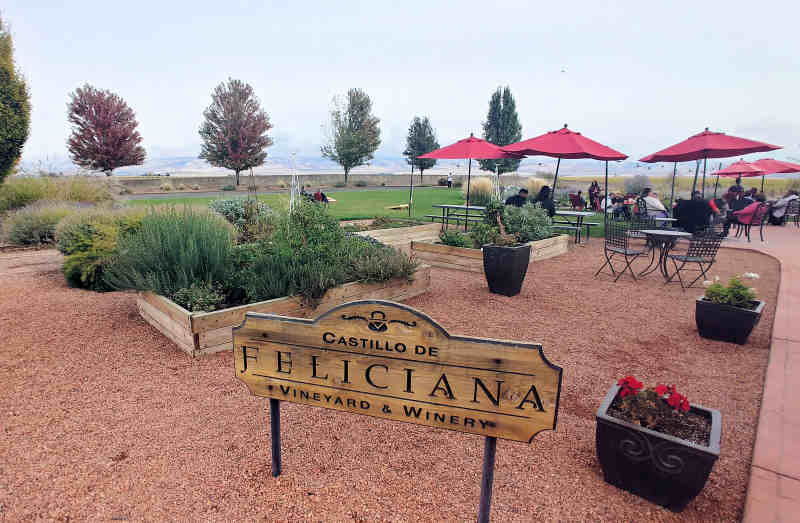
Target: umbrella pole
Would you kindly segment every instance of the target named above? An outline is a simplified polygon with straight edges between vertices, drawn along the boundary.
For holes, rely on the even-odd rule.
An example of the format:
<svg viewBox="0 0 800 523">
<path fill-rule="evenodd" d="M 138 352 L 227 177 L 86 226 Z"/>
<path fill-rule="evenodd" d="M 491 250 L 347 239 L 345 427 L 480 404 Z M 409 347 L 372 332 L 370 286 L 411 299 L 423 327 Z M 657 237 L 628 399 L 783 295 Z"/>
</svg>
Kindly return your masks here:
<svg viewBox="0 0 800 523">
<path fill-rule="evenodd" d="M 411 217 L 411 210 L 413 199 L 413 163 L 412 165 L 412 169 L 410 177 L 410 189 L 409 196 L 408 211 L 408 215 L 410 219 Z"/>
<path fill-rule="evenodd" d="M 605 189 L 603 205 L 604 217 L 604 236 L 608 237 L 607 236 L 607 224 L 608 218 L 607 214 L 608 210 L 607 208 L 608 202 L 608 160 L 605 163 Z"/>
<path fill-rule="evenodd" d="M 469 203 L 470 191 L 471 169 L 471 157 L 468 162 L 468 178 L 467 197 L 465 215 L 465 233 L 467 230 L 468 222 L 467 217 L 469 213 Z"/>
<path fill-rule="evenodd" d="M 557 161 L 557 165 L 554 177 L 553 186 L 551 192 L 551 201 L 553 201 L 554 203 L 555 192 L 560 164 L 560 158 L 558 158 Z"/>
<path fill-rule="evenodd" d="M 677 162 L 674 163 L 674 168 L 672 182 L 670 201 L 670 207 L 669 212 L 671 216 L 672 214 L 672 208 L 674 197 L 675 180 L 677 171 Z"/>
<path fill-rule="evenodd" d="M 702 190 L 701 195 L 702 193 L 702 197 L 704 200 L 705 192 L 705 186 L 706 174 L 707 162 L 707 158 L 704 158 L 704 166 L 702 182 Z"/>
<path fill-rule="evenodd" d="M 700 163 L 698 159 L 696 162 L 696 170 L 694 178 L 691 192 L 690 197 L 690 199 L 693 199 L 695 190 L 696 190 L 696 183 L 698 178 L 699 172 L 699 167 Z"/>
<path fill-rule="evenodd" d="M 762 176 L 761 193 L 764 193 L 764 185 L 765 177 L 763 174 Z"/>
<path fill-rule="evenodd" d="M 718 187 L 719 181 L 719 175 L 717 175 L 714 190 L 714 199 L 716 199 Z"/>
</svg>

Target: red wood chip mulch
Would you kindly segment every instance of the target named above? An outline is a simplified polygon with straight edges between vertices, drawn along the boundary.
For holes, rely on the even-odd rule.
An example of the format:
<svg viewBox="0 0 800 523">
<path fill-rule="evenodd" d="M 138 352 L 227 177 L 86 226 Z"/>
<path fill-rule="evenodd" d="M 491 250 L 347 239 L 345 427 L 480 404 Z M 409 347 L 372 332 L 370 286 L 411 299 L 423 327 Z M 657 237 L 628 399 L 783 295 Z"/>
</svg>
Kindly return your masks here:
<svg viewBox="0 0 800 523">
<path fill-rule="evenodd" d="M 0 254 L 0 520 L 327 520 L 390 520 L 473 521 L 477 512 L 483 441 L 481 437 L 283 403 L 282 410 L 284 475 L 270 477 L 267 400 L 253 397 L 233 376 L 233 363 L 229 352 L 191 360 L 139 317 L 131 293 L 101 294 L 68 288 L 58 270 L 58 256 L 51 251 Z M 768 307 L 746 346 L 699 339 L 694 322 L 694 300 L 703 290 L 682 291 L 677 284 L 664 287 L 656 273 L 635 284 L 627 278 L 614 285 L 609 276 L 592 277 L 602 258 L 602 241 L 593 240 L 589 246 L 531 266 L 521 295 L 510 298 L 489 294 L 482 275 L 434 269 L 431 292 L 409 301 L 456 334 L 541 342 L 548 359 L 564 368 L 558 431 L 541 433 L 530 445 L 499 440 L 492 512 L 494 521 L 735 521 L 742 515 L 777 293 L 779 263 L 761 254 L 723 249 L 712 273 L 723 278 L 746 271 L 761 274 L 755 285 Z M 610 385 L 629 373 L 646 384 L 674 383 L 691 401 L 719 409 L 723 415 L 722 453 L 703 492 L 680 514 L 674 514 L 605 483 L 595 455 L 595 412 Z"/>
</svg>

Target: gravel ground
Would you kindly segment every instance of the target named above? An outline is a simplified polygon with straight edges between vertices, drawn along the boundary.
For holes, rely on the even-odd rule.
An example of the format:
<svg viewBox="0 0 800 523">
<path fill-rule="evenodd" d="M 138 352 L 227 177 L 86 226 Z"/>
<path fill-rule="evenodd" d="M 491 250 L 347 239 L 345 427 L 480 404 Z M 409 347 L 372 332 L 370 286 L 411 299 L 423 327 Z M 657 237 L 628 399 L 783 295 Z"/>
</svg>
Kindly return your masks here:
<svg viewBox="0 0 800 523">
<path fill-rule="evenodd" d="M 284 475 L 271 478 L 267 400 L 253 397 L 233 376 L 231 354 L 222 353 L 191 360 L 139 317 L 132 294 L 100 294 L 67 288 L 58 270 L 58 256 L 51 251 L 0 254 L 0 420 L 0 520 L 102 520 L 160 521 L 164 520 L 471 521 L 477 513 L 483 441 L 481 437 L 283 403 L 282 412 Z M 499 440 L 492 509 L 493 521 L 735 521 L 742 515 L 777 292 L 779 264 L 765 255 L 724 249 L 713 273 L 724 277 L 749 270 L 760 274 L 759 295 L 768 302 L 763 318 L 746 347 L 704 340 L 695 334 L 693 301 L 699 290 L 681 291 L 678 285 L 663 286 L 655 274 L 636 284 L 625 279 L 614 285 L 608 276 L 591 277 L 601 261 L 601 241 L 534 265 L 521 295 L 513 298 L 490 295 L 481 276 L 434 269 L 432 292 L 408 302 L 436 318 L 452 333 L 542 342 L 547 358 L 564 368 L 558 431 L 541 433 L 530 445 Z M 693 401 L 723 411 L 723 451 L 702 494 L 678 515 L 605 484 L 594 452 L 595 412 L 609 385 L 630 373 L 646 384 L 673 383 Z"/>
</svg>

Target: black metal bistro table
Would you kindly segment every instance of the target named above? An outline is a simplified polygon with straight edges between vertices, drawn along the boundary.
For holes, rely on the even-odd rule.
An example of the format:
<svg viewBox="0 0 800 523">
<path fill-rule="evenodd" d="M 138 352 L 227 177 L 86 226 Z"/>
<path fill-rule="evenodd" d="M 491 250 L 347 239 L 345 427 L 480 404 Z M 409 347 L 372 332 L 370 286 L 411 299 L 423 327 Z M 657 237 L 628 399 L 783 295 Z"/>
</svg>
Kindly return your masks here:
<svg viewBox="0 0 800 523">
<path fill-rule="evenodd" d="M 449 220 L 454 220 L 458 226 L 460 220 L 464 220 L 465 222 L 482 220 L 486 209 L 484 206 L 466 205 L 435 204 L 431 207 L 443 209 L 441 219 L 443 229 L 447 225 L 449 225 Z M 481 214 L 470 214 L 469 211 L 475 211 Z"/>
<path fill-rule="evenodd" d="M 667 270 L 667 256 L 669 252 L 674 246 L 677 240 L 681 238 L 691 238 L 692 234 L 687 232 L 670 229 L 644 229 L 637 231 L 645 235 L 652 249 L 659 248 L 659 256 L 656 264 L 654 256 L 651 262 L 638 276 L 644 276 L 653 272 L 658 268 L 666 280 L 669 276 Z"/>
<path fill-rule="evenodd" d="M 594 212 L 584 211 L 557 210 L 554 215 L 564 217 L 565 223 L 572 227 L 576 227 L 575 236 L 575 244 L 580 243 L 581 231 L 584 226 L 583 221 L 585 217 L 594 215 Z M 587 230 L 587 241 L 589 235 L 588 228 Z M 574 218 L 573 222 L 568 218 Z"/>
</svg>

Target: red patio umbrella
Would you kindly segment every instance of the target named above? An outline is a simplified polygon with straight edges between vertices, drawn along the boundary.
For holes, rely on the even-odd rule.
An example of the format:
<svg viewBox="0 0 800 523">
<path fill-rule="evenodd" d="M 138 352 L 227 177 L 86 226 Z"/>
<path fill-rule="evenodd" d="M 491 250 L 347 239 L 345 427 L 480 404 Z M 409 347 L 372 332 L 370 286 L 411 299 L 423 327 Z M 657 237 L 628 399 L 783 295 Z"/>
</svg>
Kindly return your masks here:
<svg viewBox="0 0 800 523">
<path fill-rule="evenodd" d="M 764 174 L 764 170 L 750 163 L 740 159 L 739 161 L 735 162 L 724 169 L 722 169 L 713 174 L 717 175 L 714 191 L 714 196 L 716 199 L 717 190 L 720 176 L 725 177 L 745 177 L 758 176 Z"/>
<path fill-rule="evenodd" d="M 557 158 L 557 162 L 551 194 L 551 199 L 554 198 L 560 164 L 560 159 L 593 159 L 606 161 L 605 186 L 606 198 L 608 194 L 608 186 L 607 181 L 609 160 L 625 160 L 628 156 L 584 136 L 580 133 L 569 130 L 566 123 L 563 128 L 540 135 L 536 137 L 503 147 L 503 150 L 514 153 L 520 153 L 528 156 L 543 155 Z"/>
<path fill-rule="evenodd" d="M 794 162 L 781 161 L 769 158 L 764 158 L 751 163 L 753 165 L 764 170 L 764 174 L 791 173 L 800 172 L 800 164 L 792 163 Z"/>
<path fill-rule="evenodd" d="M 753 162 L 752 165 L 756 166 L 764 171 L 761 175 L 762 177 L 761 192 L 764 193 L 764 176 L 769 174 L 790 173 L 795 173 L 800 172 L 800 164 L 785 161 L 781 161 L 769 158 L 765 158 Z"/>
<path fill-rule="evenodd" d="M 494 159 L 521 158 L 522 155 L 504 151 L 500 147 L 482 139 L 477 138 L 471 133 L 469 138 L 460 140 L 448 146 L 440 148 L 418 157 L 425 159 L 468 159 L 468 177 L 466 214 L 469 210 L 469 201 L 471 174 L 471 163 L 472 159 Z M 468 223 L 465 219 L 465 232 Z"/>
<path fill-rule="evenodd" d="M 704 131 L 674 145 L 640 159 L 641 162 L 649 163 L 664 162 L 680 162 L 704 159 L 703 189 L 704 194 L 705 177 L 708 158 L 724 158 L 758 152 L 764 152 L 777 149 L 781 147 L 766 143 L 728 135 L 720 132 L 711 132 L 707 127 Z M 699 164 L 698 162 L 692 188 L 692 194 L 694 193 L 699 172 Z"/>
<path fill-rule="evenodd" d="M 742 177 L 759 176 L 765 173 L 765 171 L 754 164 L 741 160 L 735 162 L 727 167 L 712 174 L 716 174 L 717 176 L 728 177 Z"/>
</svg>

